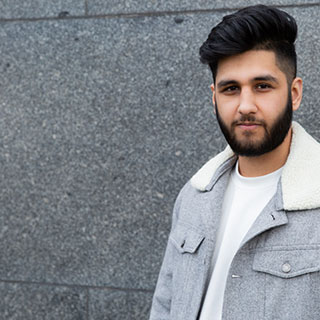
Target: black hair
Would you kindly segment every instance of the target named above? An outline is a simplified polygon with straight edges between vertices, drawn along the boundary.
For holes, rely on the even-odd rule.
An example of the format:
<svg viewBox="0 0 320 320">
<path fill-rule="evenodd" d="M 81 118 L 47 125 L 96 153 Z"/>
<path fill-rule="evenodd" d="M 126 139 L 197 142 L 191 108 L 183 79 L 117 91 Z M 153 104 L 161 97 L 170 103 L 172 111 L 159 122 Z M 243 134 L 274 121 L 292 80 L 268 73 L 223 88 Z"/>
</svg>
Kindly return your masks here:
<svg viewBox="0 0 320 320">
<path fill-rule="evenodd" d="M 297 61 L 295 47 L 294 43 L 297 36 L 297 25 L 294 18 L 285 12 L 276 8 L 263 5 L 257 5 L 244 8 L 233 14 L 225 16 L 221 22 L 211 30 L 207 40 L 203 43 L 199 50 L 200 56 L 200 61 L 205 64 L 208 64 L 212 72 L 214 83 L 215 80 L 219 61 L 224 58 L 245 52 L 249 50 L 266 50 L 275 52 L 277 66 L 285 73 L 289 84 L 296 77 Z"/>
</svg>

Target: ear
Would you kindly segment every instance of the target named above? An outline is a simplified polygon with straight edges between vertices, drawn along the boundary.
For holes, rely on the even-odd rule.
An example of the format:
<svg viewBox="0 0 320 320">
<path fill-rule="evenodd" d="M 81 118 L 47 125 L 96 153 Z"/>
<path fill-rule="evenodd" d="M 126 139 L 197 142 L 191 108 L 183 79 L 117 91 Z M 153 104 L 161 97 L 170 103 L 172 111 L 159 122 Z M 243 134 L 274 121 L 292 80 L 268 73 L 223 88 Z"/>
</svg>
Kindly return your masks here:
<svg viewBox="0 0 320 320">
<path fill-rule="evenodd" d="M 211 84 L 210 87 L 212 91 L 212 101 L 214 108 L 214 114 L 216 114 L 216 113 L 215 109 L 216 111 L 215 104 L 215 93 L 214 84 Z"/>
<path fill-rule="evenodd" d="M 303 86 L 303 82 L 301 78 L 300 77 L 296 77 L 293 81 L 291 85 L 292 104 L 292 108 L 294 112 L 295 111 L 299 108 L 302 98 Z"/>
</svg>

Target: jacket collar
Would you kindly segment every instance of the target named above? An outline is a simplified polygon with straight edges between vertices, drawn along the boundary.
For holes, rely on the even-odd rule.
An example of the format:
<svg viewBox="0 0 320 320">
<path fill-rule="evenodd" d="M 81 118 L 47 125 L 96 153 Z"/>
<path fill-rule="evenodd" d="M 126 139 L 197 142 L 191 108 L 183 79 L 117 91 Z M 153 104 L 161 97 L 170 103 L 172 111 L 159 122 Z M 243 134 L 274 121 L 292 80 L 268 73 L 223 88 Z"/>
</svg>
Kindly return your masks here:
<svg viewBox="0 0 320 320">
<path fill-rule="evenodd" d="M 320 208 L 320 144 L 305 131 L 297 122 L 292 122 L 292 138 L 290 150 L 287 160 L 282 172 L 281 179 L 283 207 L 286 210 L 300 210 Z M 225 150 L 207 162 L 191 179 L 191 183 L 193 187 L 200 191 L 209 191 L 222 174 L 232 167 L 236 160 L 236 156 L 228 145 Z"/>
</svg>

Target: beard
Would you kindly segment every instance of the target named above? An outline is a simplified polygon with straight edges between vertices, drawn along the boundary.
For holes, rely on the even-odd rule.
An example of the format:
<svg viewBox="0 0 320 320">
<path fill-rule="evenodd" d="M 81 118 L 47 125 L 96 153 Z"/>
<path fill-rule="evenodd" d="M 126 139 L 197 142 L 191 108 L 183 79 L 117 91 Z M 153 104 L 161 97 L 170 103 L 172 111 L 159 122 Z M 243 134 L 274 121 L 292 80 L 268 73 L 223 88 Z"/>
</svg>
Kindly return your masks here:
<svg viewBox="0 0 320 320">
<path fill-rule="evenodd" d="M 228 127 L 219 115 L 217 103 L 215 102 L 216 117 L 222 132 L 226 140 L 235 154 L 240 156 L 253 157 L 262 155 L 271 151 L 278 147 L 284 140 L 291 126 L 292 120 L 292 102 L 291 91 L 288 94 L 287 104 L 285 108 L 274 123 L 268 126 L 265 121 L 258 119 L 252 114 L 241 115 L 240 119 L 232 122 L 231 127 Z M 253 133 L 249 131 L 242 133 L 247 139 L 246 141 L 242 141 L 236 137 L 235 128 L 240 122 L 253 123 L 259 123 L 264 129 L 264 137 L 258 141 L 251 140 L 250 137 Z"/>
</svg>

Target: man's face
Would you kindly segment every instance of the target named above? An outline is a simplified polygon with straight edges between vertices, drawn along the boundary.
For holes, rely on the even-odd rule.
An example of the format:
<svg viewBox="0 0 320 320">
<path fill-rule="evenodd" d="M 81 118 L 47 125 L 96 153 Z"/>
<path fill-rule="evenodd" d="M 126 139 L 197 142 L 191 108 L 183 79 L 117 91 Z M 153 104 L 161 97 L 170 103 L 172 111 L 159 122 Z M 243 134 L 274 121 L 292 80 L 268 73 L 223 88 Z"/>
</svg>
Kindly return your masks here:
<svg viewBox="0 0 320 320">
<path fill-rule="evenodd" d="M 284 140 L 291 126 L 292 116 L 292 111 L 291 92 L 288 88 L 286 76 L 279 68 L 276 64 L 275 54 L 270 51 L 258 50 L 260 51 L 253 50 L 224 59 L 219 62 L 213 98 L 214 98 L 216 114 L 221 129 L 228 143 L 235 153 L 241 156 L 258 156 L 271 151 L 278 147 Z"/>
</svg>

